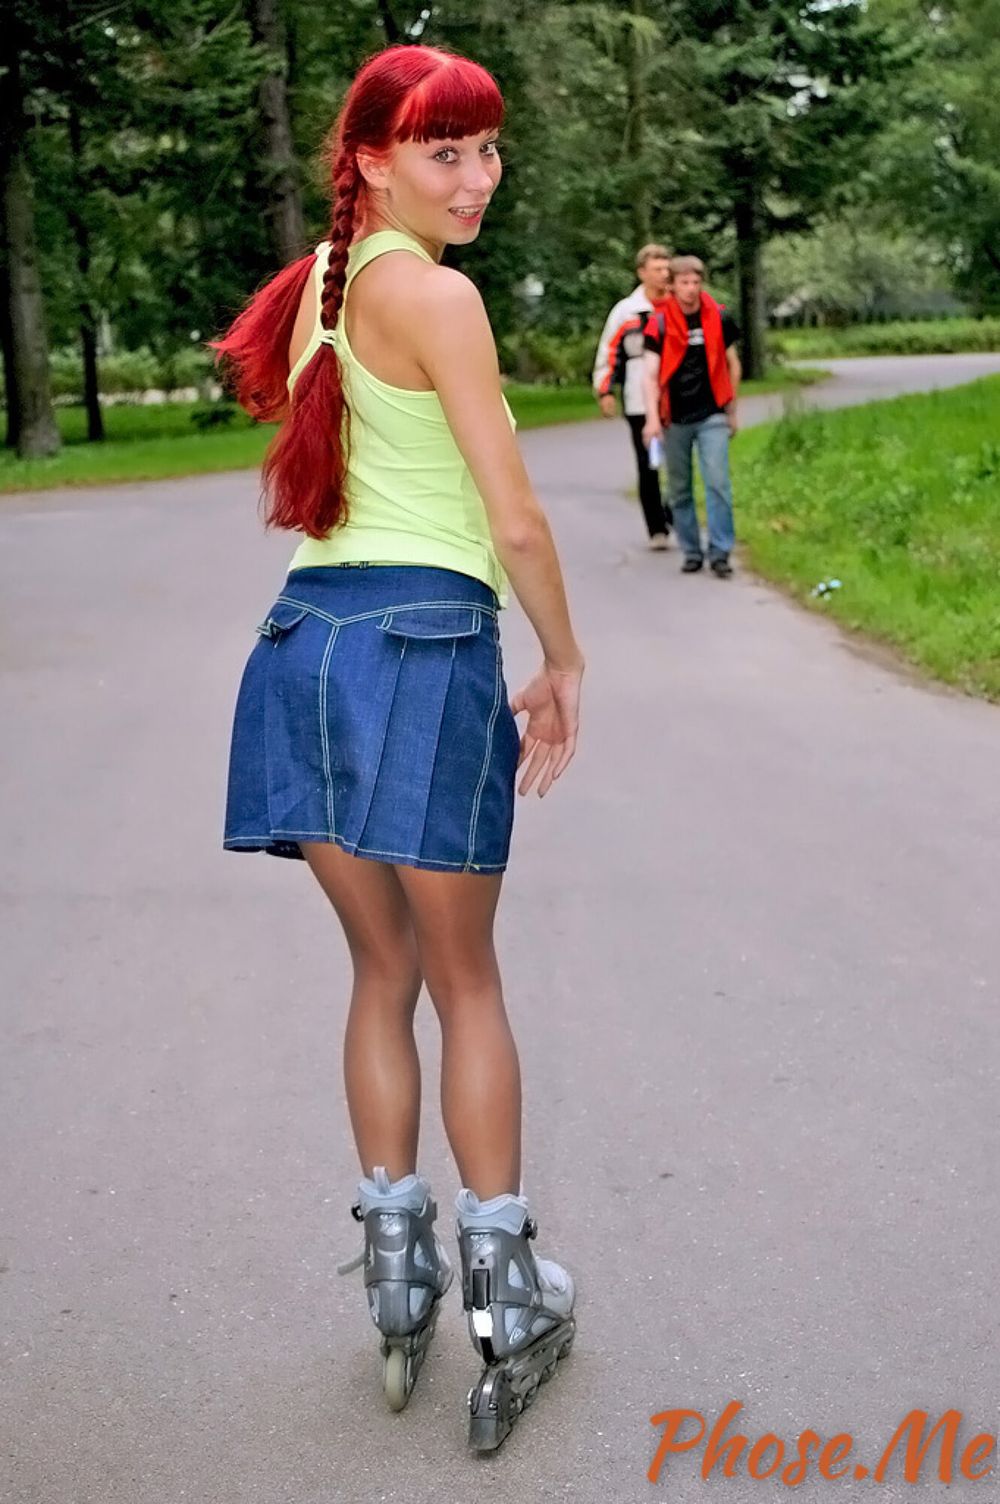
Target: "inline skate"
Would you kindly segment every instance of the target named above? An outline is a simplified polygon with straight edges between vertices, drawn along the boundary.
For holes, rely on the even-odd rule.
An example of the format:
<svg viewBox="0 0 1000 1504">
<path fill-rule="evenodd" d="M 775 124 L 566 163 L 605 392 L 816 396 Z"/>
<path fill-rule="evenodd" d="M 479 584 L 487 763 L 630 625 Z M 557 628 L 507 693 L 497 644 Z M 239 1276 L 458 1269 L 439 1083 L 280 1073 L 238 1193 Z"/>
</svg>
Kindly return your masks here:
<svg viewBox="0 0 1000 1504">
<path fill-rule="evenodd" d="M 360 1180 L 358 1202 L 351 1208 L 353 1217 L 364 1226 L 364 1247 L 356 1258 L 338 1267 L 343 1275 L 363 1265 L 365 1290 L 372 1320 L 380 1333 L 383 1362 L 383 1390 L 391 1410 L 401 1411 L 407 1404 L 434 1333 L 440 1300 L 451 1284 L 453 1273 L 451 1264 L 432 1227 L 438 1211 L 425 1178 L 412 1173 L 393 1184 L 383 1167 L 374 1167 L 372 1179 Z"/>
<path fill-rule="evenodd" d="M 521 1412 L 533 1402 L 539 1385 L 553 1376 L 559 1360 L 569 1352 L 575 1335 L 573 1279 L 559 1264 L 536 1258 L 529 1244 L 538 1231 L 523 1197 L 506 1194 L 481 1203 L 469 1189 L 461 1190 L 456 1202 L 463 1281 L 463 1299 L 472 1339 L 486 1366 L 479 1380 L 469 1394 L 469 1443 L 477 1451 L 494 1450 L 502 1444 Z"/>
</svg>

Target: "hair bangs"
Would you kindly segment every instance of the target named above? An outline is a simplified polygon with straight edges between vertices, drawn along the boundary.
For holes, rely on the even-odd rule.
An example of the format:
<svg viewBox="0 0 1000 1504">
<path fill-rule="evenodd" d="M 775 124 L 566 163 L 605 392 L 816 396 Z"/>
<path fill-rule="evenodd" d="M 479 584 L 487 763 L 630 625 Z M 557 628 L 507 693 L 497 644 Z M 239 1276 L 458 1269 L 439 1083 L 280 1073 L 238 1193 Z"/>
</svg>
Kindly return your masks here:
<svg viewBox="0 0 1000 1504">
<path fill-rule="evenodd" d="M 438 53 L 441 64 L 418 83 L 406 98 L 395 126 L 394 135 L 398 141 L 412 140 L 422 142 L 439 139 L 459 139 L 499 128 L 504 115 L 504 102 L 497 83 L 486 69 L 470 60 L 446 53 Z"/>
</svg>

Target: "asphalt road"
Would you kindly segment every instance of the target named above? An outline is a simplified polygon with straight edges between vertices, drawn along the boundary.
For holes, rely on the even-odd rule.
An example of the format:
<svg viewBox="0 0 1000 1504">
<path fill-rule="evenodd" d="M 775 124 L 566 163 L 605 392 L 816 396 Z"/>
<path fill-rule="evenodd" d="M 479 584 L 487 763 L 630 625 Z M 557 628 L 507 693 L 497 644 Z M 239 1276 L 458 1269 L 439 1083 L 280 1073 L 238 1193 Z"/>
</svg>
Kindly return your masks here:
<svg viewBox="0 0 1000 1504">
<path fill-rule="evenodd" d="M 575 1353 L 496 1458 L 466 1456 L 464 1395 L 478 1370 L 453 1293 L 414 1401 L 401 1417 L 386 1413 L 358 1275 L 338 1280 L 333 1266 L 356 1247 L 348 1208 L 356 1175 L 338 1066 L 348 962 L 334 922 L 304 869 L 218 849 L 227 739 L 238 672 L 283 573 L 289 540 L 262 536 L 250 474 L 7 499 L 0 506 L 2 1073 L 0 1080 L 0 1497 L 21 1504 L 460 1504 L 569 1499 L 574 1504 L 764 1500 L 780 1483 L 699 1473 L 702 1451 L 672 1460 L 657 1487 L 645 1479 L 660 1433 L 649 1416 L 676 1406 L 715 1418 L 735 1399 L 743 1435 L 853 1434 L 856 1461 L 871 1468 L 909 1410 L 962 1411 L 959 1445 L 996 1427 L 1000 936 L 997 925 L 1000 710 L 919 684 L 752 579 L 680 578 L 677 555 L 642 548 L 624 424 L 597 423 L 526 434 L 523 446 L 559 537 L 589 666 L 580 757 L 551 799 L 521 805 L 500 930 L 509 1002 L 521 1045 L 526 1098 L 526 1183 L 543 1227 L 538 1246 L 572 1266 L 580 1286 Z M 836 404 L 1000 371 L 1000 356 L 834 362 L 835 382 L 805 399 Z M 805 1501 L 944 1499 L 935 1453 L 915 1488 L 894 1460 L 883 1482 L 810 1478 L 789 1494 Z M 419 1025 L 427 1066 L 424 1164 L 446 1209 L 457 1186 L 435 1114 L 436 1031 L 426 1005 Z M 526 628 L 513 610 L 506 629 L 509 681 L 534 664 Z M 948 1499 L 989 1499 L 997 1482 L 961 1478 Z"/>
</svg>

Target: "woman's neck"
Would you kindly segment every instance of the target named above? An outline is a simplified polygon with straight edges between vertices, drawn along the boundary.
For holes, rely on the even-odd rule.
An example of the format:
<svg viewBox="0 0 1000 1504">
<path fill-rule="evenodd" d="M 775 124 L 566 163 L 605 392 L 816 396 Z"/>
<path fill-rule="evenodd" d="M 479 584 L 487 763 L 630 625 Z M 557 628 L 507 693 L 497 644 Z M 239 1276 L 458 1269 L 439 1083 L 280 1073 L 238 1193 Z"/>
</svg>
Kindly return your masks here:
<svg viewBox="0 0 1000 1504">
<path fill-rule="evenodd" d="M 444 249 L 444 244 L 428 240 L 401 223 L 397 223 L 378 214 L 369 213 L 365 218 L 354 239 L 355 244 L 377 233 L 388 231 L 400 233 L 420 245 L 435 262 L 440 262 Z"/>
</svg>

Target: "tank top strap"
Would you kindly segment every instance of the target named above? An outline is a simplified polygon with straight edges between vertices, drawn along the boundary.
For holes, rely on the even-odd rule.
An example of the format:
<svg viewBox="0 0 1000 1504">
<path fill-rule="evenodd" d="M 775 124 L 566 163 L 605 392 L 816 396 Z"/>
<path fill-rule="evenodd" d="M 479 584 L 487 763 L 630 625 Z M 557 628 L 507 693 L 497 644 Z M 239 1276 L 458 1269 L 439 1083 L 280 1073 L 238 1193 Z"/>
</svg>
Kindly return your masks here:
<svg viewBox="0 0 1000 1504">
<path fill-rule="evenodd" d="M 362 269 L 379 256 L 389 251 L 407 250 L 428 262 L 433 262 L 433 257 L 415 240 L 401 231 L 387 230 L 377 232 L 354 244 L 350 250 L 345 280 L 344 301 L 355 277 Z M 315 249 L 315 263 L 311 273 L 316 313 L 314 324 L 308 343 L 289 374 L 287 385 L 290 394 L 298 377 L 324 341 L 337 344 L 336 332 L 331 333 L 324 331 L 321 321 L 322 292 L 330 245 L 330 241 L 323 241 Z"/>
<path fill-rule="evenodd" d="M 345 285 L 345 296 L 351 284 L 360 271 L 379 256 L 390 251 L 403 250 L 413 253 L 426 262 L 433 262 L 433 257 L 412 237 L 402 232 L 394 230 L 377 231 L 353 245 L 350 252 Z"/>
</svg>

